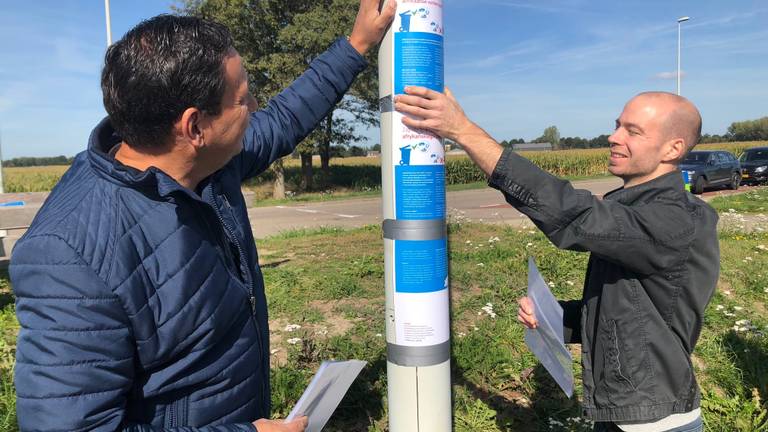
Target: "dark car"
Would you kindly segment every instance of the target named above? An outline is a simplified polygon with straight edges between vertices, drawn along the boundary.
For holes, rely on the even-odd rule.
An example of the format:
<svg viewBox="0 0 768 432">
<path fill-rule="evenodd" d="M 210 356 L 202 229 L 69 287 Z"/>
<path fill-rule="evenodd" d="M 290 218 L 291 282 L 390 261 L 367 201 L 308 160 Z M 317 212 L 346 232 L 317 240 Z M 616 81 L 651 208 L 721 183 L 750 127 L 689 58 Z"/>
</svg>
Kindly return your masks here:
<svg viewBox="0 0 768 432">
<path fill-rule="evenodd" d="M 695 194 L 701 194 L 705 188 L 716 186 L 726 186 L 735 190 L 739 187 L 742 176 L 741 165 L 734 155 L 726 151 L 692 151 L 686 157 L 680 166 L 680 170 L 688 173 L 689 180 L 691 185 L 691 191 Z"/>
<path fill-rule="evenodd" d="M 742 170 L 742 182 L 753 184 L 764 182 L 768 182 L 768 147 L 757 147 L 745 150 L 740 159 Z"/>
</svg>

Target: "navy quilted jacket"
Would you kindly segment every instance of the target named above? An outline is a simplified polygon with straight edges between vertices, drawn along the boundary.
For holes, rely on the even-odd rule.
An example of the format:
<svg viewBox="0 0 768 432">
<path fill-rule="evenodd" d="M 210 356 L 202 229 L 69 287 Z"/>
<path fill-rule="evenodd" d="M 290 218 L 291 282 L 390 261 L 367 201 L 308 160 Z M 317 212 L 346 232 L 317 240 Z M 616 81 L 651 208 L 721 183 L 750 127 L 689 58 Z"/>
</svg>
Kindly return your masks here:
<svg viewBox="0 0 768 432">
<path fill-rule="evenodd" d="M 21 330 L 18 339 L 15 373 L 18 418 L 21 431 L 121 431 L 253 431 L 252 420 L 270 416 L 268 321 L 263 279 L 240 185 L 242 181 L 263 172 L 274 160 L 291 152 L 341 98 L 366 62 L 343 38 L 313 62 L 307 72 L 260 111 L 252 114 L 242 153 L 201 183 L 193 193 L 159 170 L 135 171 L 117 162 L 107 153 L 119 141 L 107 118 L 92 131 L 88 151 L 79 154 L 13 251 L 10 273 Z"/>
</svg>

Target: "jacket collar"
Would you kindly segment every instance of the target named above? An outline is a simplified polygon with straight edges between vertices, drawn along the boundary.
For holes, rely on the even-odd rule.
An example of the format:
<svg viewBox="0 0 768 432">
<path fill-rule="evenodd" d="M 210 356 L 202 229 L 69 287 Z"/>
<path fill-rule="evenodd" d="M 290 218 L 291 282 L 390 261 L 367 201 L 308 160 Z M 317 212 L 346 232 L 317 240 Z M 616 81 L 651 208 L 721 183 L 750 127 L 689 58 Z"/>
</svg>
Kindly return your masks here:
<svg viewBox="0 0 768 432">
<path fill-rule="evenodd" d="M 155 190 L 160 197 L 167 197 L 174 193 L 179 192 L 197 200 L 201 200 L 200 195 L 179 184 L 176 180 L 161 170 L 152 166 L 143 172 L 123 164 L 112 156 L 110 152 L 114 146 L 122 142 L 122 138 L 118 135 L 111 124 L 109 117 L 105 117 L 92 131 L 89 140 L 87 154 L 91 166 L 105 178 L 114 183 L 133 188 Z M 209 178 L 200 183 L 199 190 L 210 184 Z"/>
<path fill-rule="evenodd" d="M 629 188 L 619 188 L 605 194 L 604 199 L 612 200 L 624 204 L 630 204 L 639 200 L 667 191 L 673 191 L 682 192 L 684 189 L 684 184 L 681 172 L 677 169 L 672 172 L 665 174 L 643 183 Z"/>
</svg>

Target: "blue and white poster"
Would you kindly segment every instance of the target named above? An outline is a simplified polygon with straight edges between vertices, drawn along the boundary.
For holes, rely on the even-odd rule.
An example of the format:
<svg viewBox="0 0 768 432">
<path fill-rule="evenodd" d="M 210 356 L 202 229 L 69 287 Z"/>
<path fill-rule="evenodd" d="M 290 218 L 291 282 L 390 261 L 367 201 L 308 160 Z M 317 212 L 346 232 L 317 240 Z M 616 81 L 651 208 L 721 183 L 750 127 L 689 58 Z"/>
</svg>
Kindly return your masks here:
<svg viewBox="0 0 768 432">
<path fill-rule="evenodd" d="M 445 217 L 445 154 L 442 139 L 425 131 L 413 130 L 402 124 L 403 114 L 394 113 L 393 152 L 396 218 L 406 220 L 440 219 Z M 397 15 L 395 19 L 394 70 L 394 94 L 403 94 L 405 85 L 423 86 L 440 92 L 444 91 L 443 74 L 443 41 L 442 0 L 400 0 L 398 4 Z"/>
<path fill-rule="evenodd" d="M 395 323 L 396 343 L 405 346 L 433 346 L 449 341 L 449 308 L 447 238 L 430 240 L 394 240 Z M 403 115 L 394 111 L 392 156 L 394 184 L 395 216 L 397 220 L 444 220 L 446 213 L 445 176 L 445 154 L 442 140 L 427 131 L 411 129 L 402 124 Z M 440 92 L 444 91 L 442 0 L 399 0 L 395 22 L 393 72 L 394 94 L 403 94 L 405 86 L 423 86 Z"/>
</svg>

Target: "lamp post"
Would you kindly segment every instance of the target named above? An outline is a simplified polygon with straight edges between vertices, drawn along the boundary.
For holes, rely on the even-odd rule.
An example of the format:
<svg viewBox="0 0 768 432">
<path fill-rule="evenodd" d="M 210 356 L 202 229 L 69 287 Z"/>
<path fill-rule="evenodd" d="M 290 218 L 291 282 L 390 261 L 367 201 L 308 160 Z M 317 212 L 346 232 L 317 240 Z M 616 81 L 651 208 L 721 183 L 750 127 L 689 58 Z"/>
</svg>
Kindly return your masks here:
<svg viewBox="0 0 768 432">
<path fill-rule="evenodd" d="M 680 95 L 681 91 L 681 23 L 689 20 L 691 17 L 685 16 L 677 19 L 678 27 L 678 34 L 677 57 L 677 95 Z"/>
<path fill-rule="evenodd" d="M 108 47 L 112 45 L 111 23 L 110 14 L 110 5 L 109 0 L 105 0 L 105 15 L 106 23 L 107 43 Z"/>
</svg>

